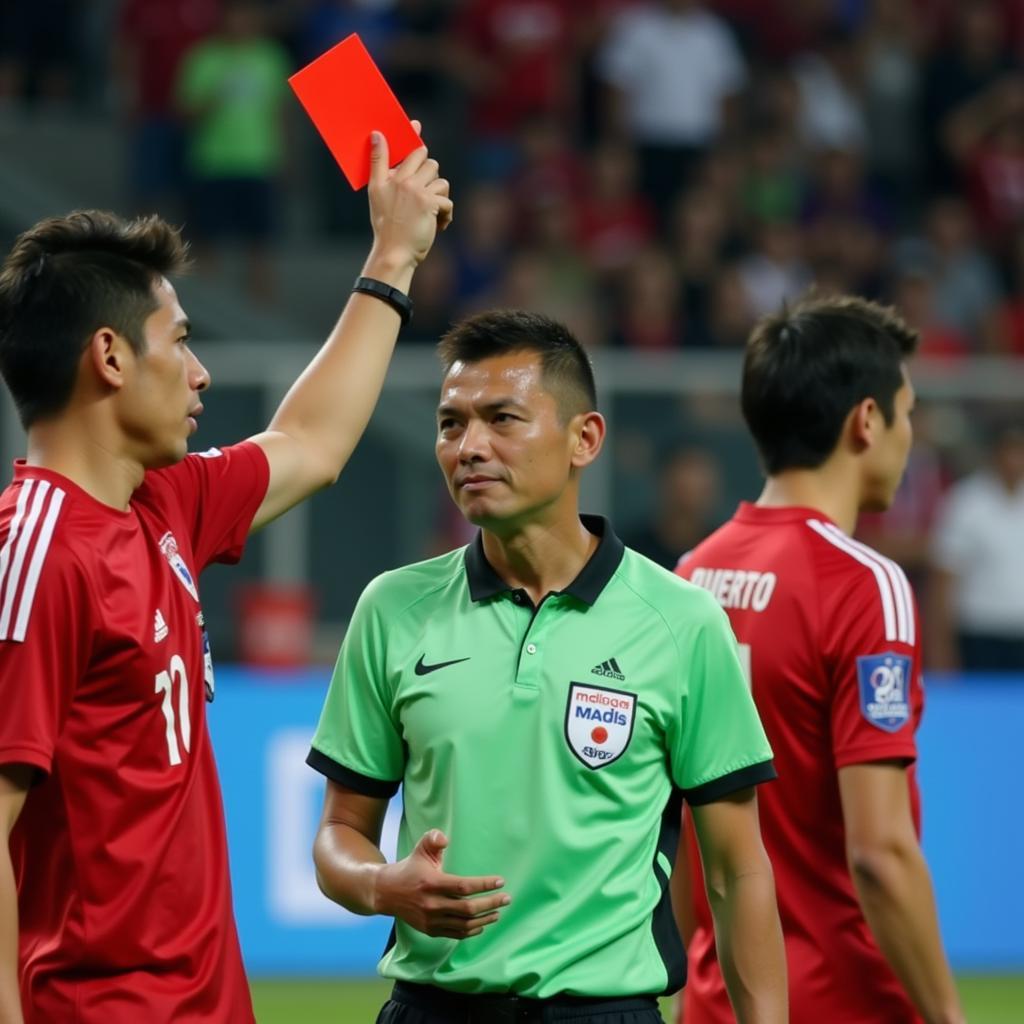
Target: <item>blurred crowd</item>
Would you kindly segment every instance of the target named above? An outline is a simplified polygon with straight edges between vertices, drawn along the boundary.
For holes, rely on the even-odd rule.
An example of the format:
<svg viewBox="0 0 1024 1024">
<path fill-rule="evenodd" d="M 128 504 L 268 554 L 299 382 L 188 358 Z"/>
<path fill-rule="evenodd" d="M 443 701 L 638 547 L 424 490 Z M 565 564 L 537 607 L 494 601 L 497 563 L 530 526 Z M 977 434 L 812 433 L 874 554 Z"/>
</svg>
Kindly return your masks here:
<svg viewBox="0 0 1024 1024">
<path fill-rule="evenodd" d="M 274 296 L 271 258 L 287 196 L 301 190 L 315 209 L 314 232 L 335 237 L 365 233 L 365 211 L 288 95 L 286 76 L 352 32 L 359 33 L 410 115 L 420 118 L 458 198 L 457 221 L 416 277 L 411 340 L 434 341 L 455 317 L 493 305 L 525 306 L 566 321 L 587 345 L 650 351 L 739 348 L 756 317 L 809 290 L 852 292 L 894 304 L 921 333 L 923 353 L 952 365 L 978 354 L 1024 355 L 1024 0 L 277 0 L 0 0 L 0 104 L 81 104 L 123 118 L 130 160 L 124 176 L 135 207 L 183 218 L 208 267 L 224 241 L 244 242 L 247 288 L 261 302 Z M 988 496 L 949 487 L 962 468 L 943 458 L 941 411 L 925 412 L 906 484 L 892 514 L 864 524 L 864 536 L 901 560 L 925 591 L 934 621 L 951 624 L 944 636 L 991 633 L 1008 640 L 1015 664 L 1024 668 L 1024 600 L 1013 558 L 982 553 L 994 535 L 1024 554 L 1022 442 L 1016 426 L 998 427 L 975 466 Z M 648 523 L 646 541 L 668 561 L 715 522 L 713 510 Z M 708 493 L 714 468 L 690 451 L 664 458 L 662 498 L 697 482 Z M 936 639 L 930 657 L 939 667 L 961 664 L 967 647 Z M 945 586 L 948 575 L 980 572 L 974 600 Z M 1006 528 L 981 528 L 970 551 L 964 538 L 979 515 Z M 994 614 L 990 574 L 1011 574 Z"/>
<path fill-rule="evenodd" d="M 740 345 L 754 318 L 809 289 L 851 291 L 892 302 L 922 331 L 924 352 L 952 360 L 984 351 L 1024 355 L 1024 5 L 1018 0 L 202 0 L 6 0 L 0 4 L 0 98 L 29 104 L 66 100 L 104 105 L 123 116 L 131 140 L 128 182 L 136 207 L 184 214 L 198 243 L 241 238 L 252 255 L 249 290 L 266 299 L 273 287 L 266 254 L 281 226 L 280 208 L 287 188 L 314 196 L 317 229 L 331 235 L 363 228 L 363 215 L 287 94 L 286 75 L 353 31 L 359 33 L 457 183 L 459 226 L 417 279 L 417 335 L 430 340 L 454 315 L 492 304 L 524 304 L 566 319 L 588 343 L 646 350 Z M 297 146 L 309 155 L 295 174 Z"/>
</svg>

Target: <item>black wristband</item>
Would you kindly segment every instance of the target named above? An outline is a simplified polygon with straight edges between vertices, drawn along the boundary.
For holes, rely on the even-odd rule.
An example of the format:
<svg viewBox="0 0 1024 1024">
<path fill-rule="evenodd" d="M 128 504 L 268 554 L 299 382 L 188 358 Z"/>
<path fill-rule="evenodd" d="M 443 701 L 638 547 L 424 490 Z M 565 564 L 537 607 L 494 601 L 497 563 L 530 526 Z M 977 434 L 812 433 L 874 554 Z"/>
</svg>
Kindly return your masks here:
<svg viewBox="0 0 1024 1024">
<path fill-rule="evenodd" d="M 412 317 L 413 305 L 407 294 L 377 279 L 361 276 L 356 281 L 353 287 L 353 291 L 374 296 L 392 307 L 399 315 L 403 325 L 408 324 Z"/>
</svg>

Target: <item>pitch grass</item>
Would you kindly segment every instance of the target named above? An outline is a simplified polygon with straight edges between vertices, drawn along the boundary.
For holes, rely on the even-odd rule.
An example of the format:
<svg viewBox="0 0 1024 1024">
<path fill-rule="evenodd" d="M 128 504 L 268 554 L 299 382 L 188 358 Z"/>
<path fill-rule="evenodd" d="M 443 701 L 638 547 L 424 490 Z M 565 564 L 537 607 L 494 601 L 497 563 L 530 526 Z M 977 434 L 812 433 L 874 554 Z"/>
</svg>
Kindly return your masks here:
<svg viewBox="0 0 1024 1024">
<path fill-rule="evenodd" d="M 372 1024 L 390 988 L 389 983 L 374 979 L 336 981 L 308 980 L 277 980 L 262 979 L 251 982 L 257 1020 L 261 1024 Z M 964 975 L 957 980 L 970 1024 L 1024 1024 L 1024 975 Z M 666 1021 L 671 1021 L 670 1002 L 665 1000 L 662 1011 Z"/>
</svg>

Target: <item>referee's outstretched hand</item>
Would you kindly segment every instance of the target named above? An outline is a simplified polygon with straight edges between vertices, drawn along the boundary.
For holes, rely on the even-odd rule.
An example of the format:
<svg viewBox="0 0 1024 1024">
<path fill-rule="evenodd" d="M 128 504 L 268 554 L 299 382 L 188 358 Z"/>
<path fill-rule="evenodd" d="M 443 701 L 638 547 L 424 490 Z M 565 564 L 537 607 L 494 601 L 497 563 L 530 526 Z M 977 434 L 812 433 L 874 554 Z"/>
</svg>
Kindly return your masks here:
<svg viewBox="0 0 1024 1024">
<path fill-rule="evenodd" d="M 371 144 L 370 177 L 368 191 L 375 250 L 398 264 L 417 264 L 423 260 L 433 244 L 437 231 L 445 229 L 452 220 L 454 205 L 449 196 L 449 182 L 440 176 L 438 162 L 429 156 L 425 145 L 418 148 L 391 169 L 387 139 L 382 133 L 374 131 Z M 418 131 L 420 122 L 413 122 Z"/>
<path fill-rule="evenodd" d="M 504 879 L 496 876 L 468 877 L 446 874 L 441 863 L 449 839 L 437 829 L 426 832 L 409 856 L 398 862 L 382 866 L 377 874 L 375 894 L 376 912 L 398 918 L 417 930 L 431 936 L 463 939 L 477 935 L 499 919 L 498 909 L 512 902 L 507 894 L 493 892 L 504 887 Z"/>
</svg>

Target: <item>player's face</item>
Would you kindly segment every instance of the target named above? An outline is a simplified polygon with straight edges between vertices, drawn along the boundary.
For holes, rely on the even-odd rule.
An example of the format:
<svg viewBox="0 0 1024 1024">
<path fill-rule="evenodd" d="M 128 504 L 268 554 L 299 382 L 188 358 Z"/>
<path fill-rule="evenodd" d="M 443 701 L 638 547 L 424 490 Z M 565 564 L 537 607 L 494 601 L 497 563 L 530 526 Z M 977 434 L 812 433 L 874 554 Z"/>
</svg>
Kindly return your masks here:
<svg viewBox="0 0 1024 1024">
<path fill-rule="evenodd" d="M 892 423 L 888 425 L 883 424 L 867 463 L 867 477 L 863 510 L 868 511 L 883 511 L 891 505 L 904 473 L 912 444 L 913 436 L 911 417 L 915 401 L 915 394 L 905 367 L 903 373 L 904 382 L 894 397 L 894 413 Z"/>
<path fill-rule="evenodd" d="M 153 287 L 159 306 L 147 319 L 144 326 L 146 348 L 134 360 L 120 398 L 121 423 L 134 454 L 146 468 L 155 468 L 179 462 L 187 454 L 188 438 L 197 428 L 196 418 L 203 410 L 198 394 L 210 384 L 209 374 L 188 347 L 189 323 L 169 282 L 162 280 Z"/>
<path fill-rule="evenodd" d="M 443 381 L 439 406 L 436 454 L 454 501 L 470 522 L 502 533 L 545 518 L 568 493 L 579 416 L 566 425 L 561 421 L 555 396 L 544 387 L 539 354 L 526 351 L 487 359 L 474 363 L 455 363 Z"/>
</svg>

